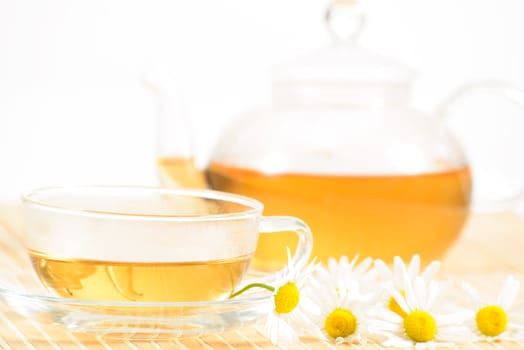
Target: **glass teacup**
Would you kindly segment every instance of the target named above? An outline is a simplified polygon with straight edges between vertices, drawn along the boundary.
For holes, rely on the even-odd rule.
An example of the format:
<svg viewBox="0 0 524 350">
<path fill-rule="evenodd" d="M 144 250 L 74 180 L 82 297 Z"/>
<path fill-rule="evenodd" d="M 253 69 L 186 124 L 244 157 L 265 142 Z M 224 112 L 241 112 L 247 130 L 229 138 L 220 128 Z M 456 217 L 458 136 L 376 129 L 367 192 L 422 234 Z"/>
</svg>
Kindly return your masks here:
<svg viewBox="0 0 524 350">
<path fill-rule="evenodd" d="M 208 190 L 178 190 L 142 187 L 115 187 L 94 186 L 90 187 L 61 187 L 37 189 L 23 196 L 26 231 L 26 245 L 33 267 L 41 282 L 56 296 L 90 300 L 160 302 L 179 302 L 217 300 L 228 297 L 244 278 L 255 251 L 260 232 L 295 231 L 299 238 L 299 244 L 294 257 L 295 264 L 305 263 L 310 257 L 312 242 L 310 230 L 301 220 L 291 217 L 262 217 L 262 203 L 247 197 Z"/>
</svg>

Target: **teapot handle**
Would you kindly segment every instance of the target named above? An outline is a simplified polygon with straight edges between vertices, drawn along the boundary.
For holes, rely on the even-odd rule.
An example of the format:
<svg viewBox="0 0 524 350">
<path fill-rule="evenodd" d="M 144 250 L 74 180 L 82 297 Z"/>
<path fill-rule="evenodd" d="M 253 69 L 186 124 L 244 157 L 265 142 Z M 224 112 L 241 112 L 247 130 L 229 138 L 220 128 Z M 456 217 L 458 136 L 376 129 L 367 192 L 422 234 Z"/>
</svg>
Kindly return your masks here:
<svg viewBox="0 0 524 350">
<path fill-rule="evenodd" d="M 524 90 L 512 84 L 502 81 L 498 81 L 494 80 L 492 81 L 486 80 L 488 81 L 481 81 L 467 84 L 458 89 L 446 98 L 438 107 L 438 111 L 441 116 L 447 116 L 449 107 L 456 103 L 459 100 L 471 93 L 478 92 L 487 92 L 503 96 L 513 101 L 524 109 Z"/>
<path fill-rule="evenodd" d="M 470 83 L 463 86 L 458 89 L 450 95 L 438 106 L 437 111 L 439 115 L 444 118 L 448 116 L 450 107 L 463 98 L 473 93 L 484 92 L 496 95 L 502 96 L 512 101 L 524 111 L 524 89 L 507 82 L 494 80 L 486 80 L 477 82 Z M 524 198 L 524 188 L 521 188 L 518 192 L 511 196 L 503 199 L 489 199 L 489 208 L 496 210 L 505 210 L 515 208 L 518 202 Z"/>
</svg>

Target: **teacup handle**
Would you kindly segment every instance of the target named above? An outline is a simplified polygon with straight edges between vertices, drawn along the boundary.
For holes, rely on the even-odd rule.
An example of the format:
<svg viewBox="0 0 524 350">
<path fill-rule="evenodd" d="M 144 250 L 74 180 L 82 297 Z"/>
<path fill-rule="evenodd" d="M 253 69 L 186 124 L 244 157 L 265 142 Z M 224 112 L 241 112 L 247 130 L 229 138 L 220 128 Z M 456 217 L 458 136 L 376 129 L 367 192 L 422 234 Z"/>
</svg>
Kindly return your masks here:
<svg viewBox="0 0 524 350">
<path fill-rule="evenodd" d="M 292 265 L 300 267 L 305 266 L 309 260 L 311 256 L 313 244 L 313 239 L 311 231 L 307 224 L 301 220 L 297 218 L 289 216 L 267 216 L 261 218 L 259 225 L 259 232 L 262 234 L 267 234 L 276 233 L 284 231 L 291 231 L 295 232 L 298 238 L 298 242 L 296 250 L 292 258 Z M 265 280 L 268 281 L 274 278 L 278 272 L 267 277 Z"/>
<path fill-rule="evenodd" d="M 487 80 L 485 81 L 475 82 L 467 84 L 458 89 L 450 95 L 439 105 L 438 110 L 439 115 L 444 118 L 448 116 L 450 107 L 463 98 L 473 93 L 480 92 L 487 92 L 496 95 L 502 96 L 512 101 L 524 111 L 524 89 L 507 82 L 492 80 Z M 482 207 L 487 207 L 493 210 L 505 210 L 514 208 L 517 203 L 524 198 L 524 188 L 508 198 L 500 199 L 488 199 L 489 203 L 484 202 L 479 205 Z"/>
</svg>

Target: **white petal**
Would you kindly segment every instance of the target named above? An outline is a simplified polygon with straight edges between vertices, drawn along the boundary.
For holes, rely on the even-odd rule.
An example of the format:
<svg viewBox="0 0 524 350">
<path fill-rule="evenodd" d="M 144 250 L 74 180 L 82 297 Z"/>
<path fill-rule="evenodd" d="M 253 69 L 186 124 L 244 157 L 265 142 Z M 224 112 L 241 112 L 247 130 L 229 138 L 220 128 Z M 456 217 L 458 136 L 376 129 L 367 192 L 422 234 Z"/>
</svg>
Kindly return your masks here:
<svg viewBox="0 0 524 350">
<path fill-rule="evenodd" d="M 329 271 L 333 271 L 337 269 L 338 268 L 338 264 L 335 258 L 331 257 L 328 260 L 327 267 Z"/>
<path fill-rule="evenodd" d="M 520 287 L 520 283 L 512 276 L 508 276 L 500 293 L 498 297 L 497 303 L 505 310 L 509 308 L 513 303 L 515 299 L 518 294 Z"/>
<path fill-rule="evenodd" d="M 355 265 L 358 260 L 359 256 L 360 255 L 356 254 L 355 255 L 352 260 L 348 267 L 351 271 L 353 269 Z"/>
<path fill-rule="evenodd" d="M 409 277 L 410 279 L 414 279 L 415 277 L 419 275 L 420 269 L 420 256 L 417 254 L 413 255 L 413 256 L 409 265 L 408 271 Z"/>
<path fill-rule="evenodd" d="M 477 290 L 467 282 L 462 282 L 461 286 L 464 291 L 467 295 L 472 301 L 474 303 L 475 307 L 478 307 L 481 303 L 481 299 L 479 294 Z"/>
<path fill-rule="evenodd" d="M 357 275 L 361 275 L 368 271 L 370 266 L 371 266 L 373 260 L 369 257 L 365 259 L 356 267 L 355 272 Z"/>
<path fill-rule="evenodd" d="M 417 350 L 433 349 L 433 346 L 430 344 L 425 342 L 423 343 L 415 343 L 414 348 Z"/>
<path fill-rule="evenodd" d="M 295 266 L 293 263 L 292 256 L 289 247 L 286 247 L 288 262 L 286 267 L 288 271 L 287 270 L 289 278 L 294 278 L 296 274 L 296 270 L 300 269 L 303 266 Z M 305 263 L 306 262 L 302 263 L 305 264 Z"/>
<path fill-rule="evenodd" d="M 431 283 L 429 282 L 434 279 L 436 274 L 440 268 L 441 263 L 439 261 L 435 260 L 434 260 L 427 266 L 422 275 L 422 276 L 427 284 Z"/>
<path fill-rule="evenodd" d="M 307 328 L 308 327 L 313 326 L 312 321 L 307 317 L 307 313 L 303 312 L 305 311 L 300 308 L 298 308 L 294 310 L 294 311 L 287 315 L 286 322 L 287 323 L 295 329 Z"/>
<path fill-rule="evenodd" d="M 428 287 L 427 295 L 426 306 L 428 309 L 431 309 L 436 299 L 439 294 L 439 290 L 438 285 L 435 281 L 433 281 L 429 284 L 431 285 Z M 433 287 L 433 283 L 435 283 L 436 287 Z"/>
<path fill-rule="evenodd" d="M 386 321 L 401 325 L 403 321 L 403 319 L 401 316 L 394 312 L 387 310 L 386 310 L 380 314 L 380 317 Z"/>
<path fill-rule="evenodd" d="M 279 321 L 277 316 L 272 313 L 268 316 L 265 327 L 262 330 L 263 335 L 265 335 L 270 340 L 272 344 L 276 344 L 278 340 L 278 323 Z"/>
<path fill-rule="evenodd" d="M 279 317 L 273 314 L 269 315 L 265 330 L 267 334 L 265 334 L 274 345 L 289 345 L 298 342 L 298 338 L 295 332 L 292 327 Z"/>
<path fill-rule="evenodd" d="M 295 332 L 292 328 L 291 326 L 284 322 L 282 322 L 279 326 L 277 339 L 277 343 L 274 344 L 276 344 L 283 345 L 288 347 L 294 344 L 298 344 L 299 339 Z"/>
<path fill-rule="evenodd" d="M 392 281 L 392 273 L 390 269 L 388 267 L 382 260 L 379 259 L 375 260 L 374 265 L 382 281 Z"/>
<path fill-rule="evenodd" d="M 451 342 L 441 342 L 429 341 L 431 342 L 421 343 L 417 343 L 415 346 L 416 349 L 435 349 L 444 347 L 447 348 L 455 347 L 455 344 Z"/>
<path fill-rule="evenodd" d="M 309 315 L 319 315 L 324 306 L 329 306 L 327 307 L 331 306 L 326 304 L 331 304 L 334 302 L 330 300 L 317 300 L 315 301 L 307 295 L 304 295 L 304 293 L 301 293 L 301 297 L 299 303 L 299 308 L 304 312 Z M 319 302 L 324 302 L 324 304 L 319 306 Z"/>
<path fill-rule="evenodd" d="M 397 288 L 402 289 L 404 289 L 406 283 L 408 279 L 408 275 L 407 271 L 406 266 L 401 258 L 397 256 L 394 257 L 393 278 L 393 282 Z"/>
<path fill-rule="evenodd" d="M 391 337 L 381 343 L 385 347 L 408 348 L 413 346 L 413 342 L 404 338 L 399 337 L 395 336 L 396 337 Z"/>
<path fill-rule="evenodd" d="M 437 288 L 429 288 L 428 293 L 428 295 L 426 301 L 426 307 L 428 310 L 434 307 L 433 306 L 433 305 L 437 299 L 437 297 L 439 294 L 439 289 Z"/>
<path fill-rule="evenodd" d="M 424 281 L 422 277 L 416 277 L 413 284 L 413 288 L 416 300 L 415 301 L 415 307 L 418 309 L 428 310 L 427 303 L 426 290 Z"/>
<path fill-rule="evenodd" d="M 407 305 L 409 308 L 408 310 L 404 310 L 404 311 L 409 312 L 410 310 L 414 310 L 418 308 L 417 297 L 414 292 L 412 285 L 412 281 L 408 280 L 404 288 L 405 296 L 404 300 L 405 300 Z"/>
</svg>

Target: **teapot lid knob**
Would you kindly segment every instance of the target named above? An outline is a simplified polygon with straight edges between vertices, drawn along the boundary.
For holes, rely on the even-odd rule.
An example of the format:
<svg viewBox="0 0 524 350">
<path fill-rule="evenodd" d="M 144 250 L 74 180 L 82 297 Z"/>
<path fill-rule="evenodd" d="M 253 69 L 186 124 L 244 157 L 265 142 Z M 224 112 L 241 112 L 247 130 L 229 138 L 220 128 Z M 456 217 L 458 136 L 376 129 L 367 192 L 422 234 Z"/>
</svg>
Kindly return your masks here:
<svg viewBox="0 0 524 350">
<path fill-rule="evenodd" d="M 361 47 L 357 42 L 358 37 L 364 26 L 366 14 L 363 6 L 356 0 L 332 0 L 324 14 L 324 18 L 327 29 L 334 39 L 334 44 L 277 64 L 273 67 L 272 76 L 273 85 L 278 85 L 286 87 L 304 87 L 306 92 L 313 86 L 320 88 L 326 87 L 328 88 L 363 84 L 386 87 L 398 87 L 407 88 L 412 80 L 414 73 L 412 69 L 405 64 Z"/>
<path fill-rule="evenodd" d="M 365 15 L 363 10 L 357 0 L 333 0 L 327 7 L 324 18 L 327 29 L 335 41 L 340 43 L 349 42 L 354 42 L 358 37 L 365 23 Z"/>
</svg>

